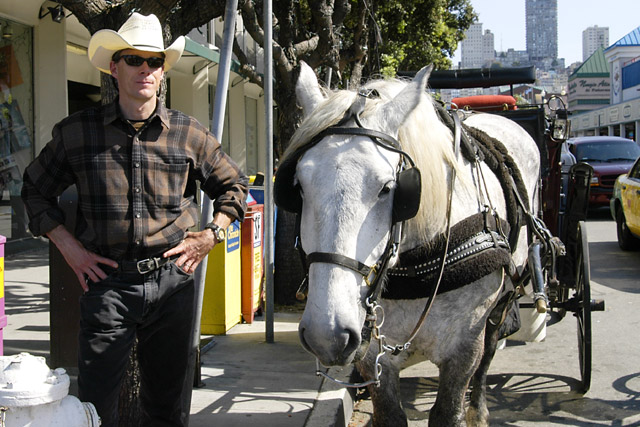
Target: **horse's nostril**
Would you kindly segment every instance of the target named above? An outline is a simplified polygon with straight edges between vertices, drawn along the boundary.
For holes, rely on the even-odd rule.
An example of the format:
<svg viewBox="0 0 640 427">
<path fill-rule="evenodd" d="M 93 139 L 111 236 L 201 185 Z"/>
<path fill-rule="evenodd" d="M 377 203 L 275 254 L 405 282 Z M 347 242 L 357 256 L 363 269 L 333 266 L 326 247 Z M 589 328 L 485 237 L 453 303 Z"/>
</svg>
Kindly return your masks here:
<svg viewBox="0 0 640 427">
<path fill-rule="evenodd" d="M 360 332 L 352 329 L 347 329 L 348 337 L 347 343 L 344 349 L 344 359 L 348 359 L 356 352 L 360 345 L 361 341 L 361 336 Z"/>
</svg>

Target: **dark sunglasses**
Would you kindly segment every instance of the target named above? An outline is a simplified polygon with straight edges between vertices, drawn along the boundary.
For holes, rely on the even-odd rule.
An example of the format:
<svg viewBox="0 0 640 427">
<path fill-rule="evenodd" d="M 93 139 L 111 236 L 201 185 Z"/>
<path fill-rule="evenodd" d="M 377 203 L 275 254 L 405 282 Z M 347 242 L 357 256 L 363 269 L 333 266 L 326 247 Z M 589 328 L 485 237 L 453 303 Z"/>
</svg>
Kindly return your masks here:
<svg viewBox="0 0 640 427">
<path fill-rule="evenodd" d="M 127 65 L 135 67 L 140 67 L 145 61 L 150 68 L 159 68 L 163 66 L 165 59 L 162 57 L 154 57 L 144 58 L 140 56 L 136 55 L 123 55 L 115 60 L 123 59 Z"/>
</svg>

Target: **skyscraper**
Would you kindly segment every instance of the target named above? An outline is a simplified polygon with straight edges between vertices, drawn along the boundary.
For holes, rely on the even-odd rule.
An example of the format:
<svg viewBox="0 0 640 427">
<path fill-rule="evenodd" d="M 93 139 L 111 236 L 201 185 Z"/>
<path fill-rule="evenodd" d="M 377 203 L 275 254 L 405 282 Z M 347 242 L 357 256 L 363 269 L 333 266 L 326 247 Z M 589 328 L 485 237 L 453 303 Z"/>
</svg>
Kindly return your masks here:
<svg viewBox="0 0 640 427">
<path fill-rule="evenodd" d="M 542 61 L 545 59 L 557 60 L 558 52 L 557 9 L 557 0 L 526 0 L 525 6 L 526 22 L 526 46 L 530 61 L 535 62 Z"/>
<path fill-rule="evenodd" d="M 461 64 L 462 68 L 478 68 L 489 65 L 493 60 L 495 56 L 494 39 L 494 35 L 490 30 L 486 30 L 483 35 L 482 23 L 477 23 L 471 25 L 465 33 L 465 38 L 461 44 Z"/>
<path fill-rule="evenodd" d="M 607 48 L 609 45 L 609 27 L 599 27 L 596 25 L 586 28 L 582 33 L 582 62 L 586 61 L 599 47 Z"/>
</svg>

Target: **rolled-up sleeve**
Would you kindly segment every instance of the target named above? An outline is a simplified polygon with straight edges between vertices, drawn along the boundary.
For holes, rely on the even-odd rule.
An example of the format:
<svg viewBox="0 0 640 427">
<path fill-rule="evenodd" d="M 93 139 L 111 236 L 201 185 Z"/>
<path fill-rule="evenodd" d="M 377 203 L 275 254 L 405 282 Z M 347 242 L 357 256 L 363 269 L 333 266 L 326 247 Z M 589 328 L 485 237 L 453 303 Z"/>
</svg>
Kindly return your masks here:
<svg viewBox="0 0 640 427">
<path fill-rule="evenodd" d="M 207 136 L 199 166 L 202 177 L 201 188 L 213 202 L 214 212 L 223 212 L 242 222 L 247 206 L 246 202 L 248 191 L 248 178 L 242 171 L 234 160 L 221 149 L 220 145 L 212 134 L 206 132 Z"/>
</svg>

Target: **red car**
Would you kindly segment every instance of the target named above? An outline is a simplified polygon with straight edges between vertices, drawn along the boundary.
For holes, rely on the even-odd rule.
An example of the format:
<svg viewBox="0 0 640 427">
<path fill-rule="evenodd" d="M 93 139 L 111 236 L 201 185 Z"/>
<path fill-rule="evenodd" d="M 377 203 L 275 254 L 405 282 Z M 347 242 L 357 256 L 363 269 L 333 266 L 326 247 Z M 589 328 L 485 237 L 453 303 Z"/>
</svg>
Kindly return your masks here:
<svg viewBox="0 0 640 427">
<path fill-rule="evenodd" d="M 634 140 L 613 136 L 585 136 L 567 140 L 569 152 L 574 156 L 577 162 L 585 162 L 592 166 L 594 170 L 590 191 L 589 207 L 608 206 L 613 192 L 614 183 L 619 175 L 628 173 L 635 160 L 640 156 L 640 147 Z"/>
</svg>

